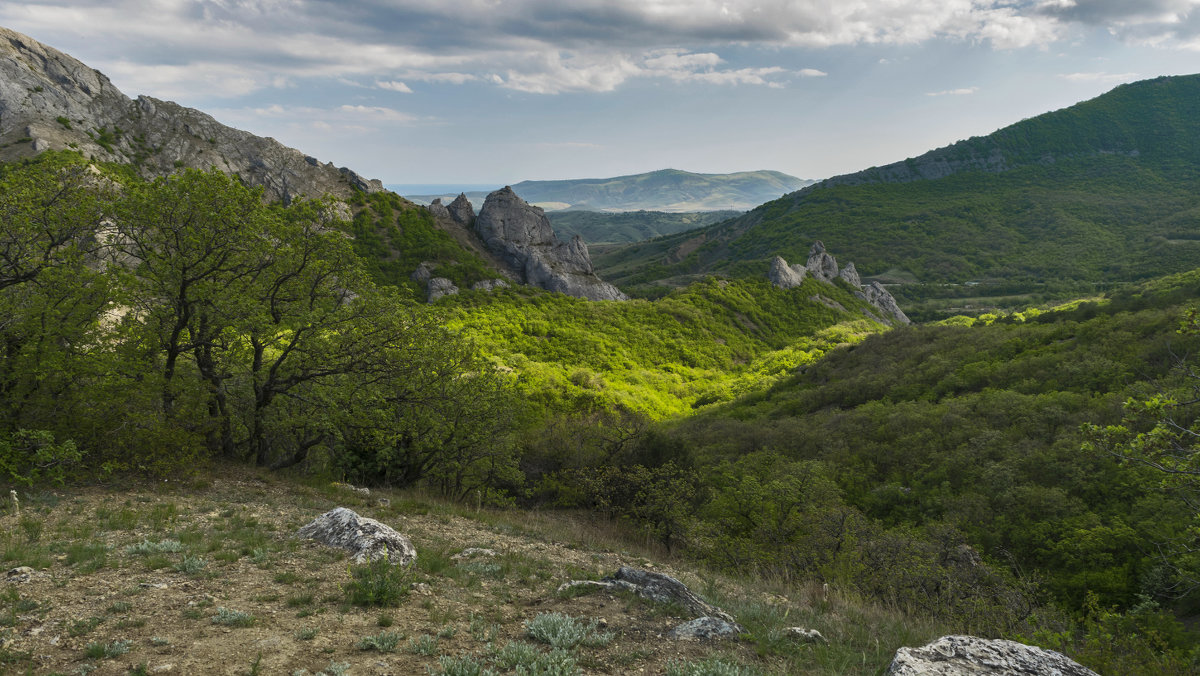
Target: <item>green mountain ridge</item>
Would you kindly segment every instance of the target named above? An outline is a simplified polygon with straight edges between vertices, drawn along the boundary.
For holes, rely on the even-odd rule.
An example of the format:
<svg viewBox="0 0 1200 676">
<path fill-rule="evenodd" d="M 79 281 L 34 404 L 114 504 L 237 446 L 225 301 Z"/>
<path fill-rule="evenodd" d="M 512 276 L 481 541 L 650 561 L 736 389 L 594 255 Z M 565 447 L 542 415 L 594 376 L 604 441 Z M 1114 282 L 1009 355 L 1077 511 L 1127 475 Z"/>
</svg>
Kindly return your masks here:
<svg viewBox="0 0 1200 676">
<path fill-rule="evenodd" d="M 625 286 L 676 284 L 706 273 L 748 277 L 764 274 L 771 255 L 800 260 L 813 240 L 820 239 L 843 260 L 855 262 L 865 277 L 880 276 L 909 283 L 893 291 L 906 310 L 915 303 L 933 306 L 932 298 L 1008 295 L 1037 300 L 1091 292 L 1105 285 L 1190 269 L 1200 265 L 1200 199 L 1195 191 L 1200 157 L 1200 76 L 1163 77 L 1123 86 L 1095 99 L 1016 123 L 988 136 L 969 139 L 903 162 L 831 179 L 762 205 L 740 217 L 713 226 L 608 251 L 594 260 L 599 275 Z"/>
<path fill-rule="evenodd" d="M 605 178 L 533 181 L 527 180 L 512 185 L 513 190 L 528 202 L 547 205 L 547 210 L 576 209 L 595 211 L 631 211 L 646 210 L 674 212 L 729 210 L 745 210 L 812 183 L 780 172 L 768 170 L 722 174 L 702 174 L 673 169 L 665 169 L 645 173 Z M 419 202 L 427 202 L 437 198 L 447 201 L 456 195 L 413 195 L 409 197 Z M 487 192 L 465 193 L 475 204 L 481 203 Z"/>
</svg>

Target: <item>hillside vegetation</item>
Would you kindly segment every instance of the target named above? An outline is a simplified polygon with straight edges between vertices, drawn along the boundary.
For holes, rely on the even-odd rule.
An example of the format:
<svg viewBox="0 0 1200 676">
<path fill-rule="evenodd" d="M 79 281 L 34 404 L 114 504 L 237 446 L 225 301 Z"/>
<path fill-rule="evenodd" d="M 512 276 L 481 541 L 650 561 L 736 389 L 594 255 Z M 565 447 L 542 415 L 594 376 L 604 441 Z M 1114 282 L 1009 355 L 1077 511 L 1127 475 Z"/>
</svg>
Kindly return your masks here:
<svg viewBox="0 0 1200 676">
<path fill-rule="evenodd" d="M 1064 299 L 1115 284 L 1200 266 L 1200 249 L 1195 232 L 1200 199 L 1194 189 L 1200 157 L 1200 76 L 1162 78 L 1123 86 L 1091 101 L 1020 122 L 986 137 L 973 138 L 898 164 L 833 179 L 765 204 L 735 220 L 691 232 L 606 252 L 595 259 L 598 274 L 626 287 L 705 272 L 755 277 L 773 254 L 800 259 L 816 238 L 869 274 L 904 284 L 893 291 L 910 316 L 926 318 L 965 307 L 1017 306 L 1044 299 Z"/>
<path fill-rule="evenodd" d="M 634 242 L 690 230 L 720 222 L 738 216 L 739 212 L 727 211 L 669 213 L 657 211 L 600 212 L 571 210 L 546 213 L 557 236 L 565 241 L 578 233 L 594 252 L 596 245 Z"/>
</svg>

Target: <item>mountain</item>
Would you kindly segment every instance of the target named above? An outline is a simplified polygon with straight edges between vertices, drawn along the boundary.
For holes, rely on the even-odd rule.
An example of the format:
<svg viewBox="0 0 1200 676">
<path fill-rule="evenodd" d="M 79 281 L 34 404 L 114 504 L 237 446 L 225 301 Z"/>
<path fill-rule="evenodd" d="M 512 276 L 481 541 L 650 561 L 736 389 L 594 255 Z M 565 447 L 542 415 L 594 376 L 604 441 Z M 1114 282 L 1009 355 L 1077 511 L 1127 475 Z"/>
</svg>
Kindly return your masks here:
<svg viewBox="0 0 1200 676">
<path fill-rule="evenodd" d="M 1016 123 L 987 136 L 972 138 L 904 161 L 826 180 L 762 205 L 739 218 L 694 231 L 609 251 L 595 260 L 598 272 L 619 284 L 668 284 L 710 272 L 743 277 L 761 275 L 774 255 L 801 259 L 812 241 L 819 239 L 856 262 L 866 277 L 905 285 L 896 293 L 902 303 L 958 296 L 957 306 L 989 304 L 962 299 L 1003 294 L 1025 300 L 1091 291 L 1104 285 L 1186 270 L 1200 265 L 1200 197 L 1193 188 L 1200 169 L 1200 76 L 1163 77 L 1122 86 L 1092 100 Z"/>
<path fill-rule="evenodd" d="M 741 213 L 734 211 L 711 211 L 670 213 L 658 211 L 605 212 L 567 210 L 546 213 L 555 231 L 561 237 L 579 235 L 590 244 L 630 243 L 694 229 L 736 217 Z"/>
<path fill-rule="evenodd" d="M 608 178 L 542 181 L 524 181 L 511 185 L 514 191 L 528 201 L 550 210 L 576 209 L 594 211 L 630 211 L 647 210 L 671 212 L 726 210 L 745 210 L 786 193 L 813 183 L 775 171 L 760 171 L 723 174 L 701 174 L 672 169 L 665 169 L 646 173 Z M 455 195 L 410 195 L 415 202 L 428 202 L 435 198 L 452 199 Z M 467 197 L 477 201 L 487 194 L 467 192 Z"/>
<path fill-rule="evenodd" d="M 357 190 L 372 192 L 384 189 L 379 181 L 365 179 L 349 169 L 336 167 L 274 141 L 223 125 L 203 112 L 144 95 L 132 100 L 116 88 L 106 76 L 70 56 L 19 33 L 0 27 L 0 163 L 28 157 L 49 149 L 75 149 L 98 161 L 130 164 L 144 177 L 164 176 L 184 167 L 202 169 L 213 167 L 240 176 L 247 184 L 263 187 L 267 197 L 287 201 L 301 195 L 316 197 L 328 194 L 346 198 Z"/>
</svg>

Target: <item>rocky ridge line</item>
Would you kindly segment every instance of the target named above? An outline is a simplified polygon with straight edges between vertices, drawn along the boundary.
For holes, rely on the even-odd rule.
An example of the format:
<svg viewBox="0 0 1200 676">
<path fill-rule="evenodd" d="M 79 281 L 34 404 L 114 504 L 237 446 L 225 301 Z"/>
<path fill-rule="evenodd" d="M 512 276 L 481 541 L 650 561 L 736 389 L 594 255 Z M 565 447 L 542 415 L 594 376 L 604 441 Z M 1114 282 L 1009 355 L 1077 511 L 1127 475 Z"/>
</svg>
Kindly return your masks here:
<svg viewBox="0 0 1200 676">
<path fill-rule="evenodd" d="M 800 286 L 808 274 L 818 281 L 833 284 L 835 279 L 842 279 L 853 288 L 857 297 L 868 302 L 882 313 L 882 318 L 868 313 L 871 318 L 886 324 L 910 324 L 911 322 L 899 307 L 894 298 L 880 283 L 874 282 L 864 286 L 853 262 L 840 269 L 834 256 L 828 253 L 821 241 L 816 241 L 811 248 L 805 266 L 796 264 L 790 265 L 780 256 L 776 256 L 772 259 L 768 273 L 768 278 L 773 285 L 781 289 L 790 289 Z"/>
<path fill-rule="evenodd" d="M 347 198 L 357 190 L 372 192 L 384 190 L 381 181 L 367 179 L 346 168 L 338 168 L 270 139 L 226 126 L 200 111 L 144 95 L 132 100 L 113 85 L 105 75 L 70 56 L 22 34 L 0 26 L 0 162 L 16 160 L 50 150 L 75 150 L 98 161 L 130 164 L 145 178 L 166 176 L 182 168 L 211 169 L 237 175 L 250 186 L 262 186 L 267 198 L 287 202 L 301 196 Z"/>
</svg>

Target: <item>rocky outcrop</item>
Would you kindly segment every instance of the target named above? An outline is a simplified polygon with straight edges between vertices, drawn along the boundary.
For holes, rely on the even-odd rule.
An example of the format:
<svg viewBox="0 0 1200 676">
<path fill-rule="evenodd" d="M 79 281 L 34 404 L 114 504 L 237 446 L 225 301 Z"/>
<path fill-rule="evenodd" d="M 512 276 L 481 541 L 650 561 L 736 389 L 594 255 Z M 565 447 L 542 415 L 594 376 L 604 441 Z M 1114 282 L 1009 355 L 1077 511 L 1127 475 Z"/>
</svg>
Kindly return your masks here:
<svg viewBox="0 0 1200 676">
<path fill-rule="evenodd" d="M 902 324 L 912 323 L 899 307 L 894 298 L 879 282 L 873 282 L 856 294 Z"/>
<path fill-rule="evenodd" d="M 776 256 L 771 262 L 768 277 L 771 283 L 779 289 L 788 289 L 800 286 L 806 277 L 806 267 L 799 265 L 790 265 L 780 256 Z"/>
<path fill-rule="evenodd" d="M 465 227 L 469 228 L 474 225 L 476 218 L 473 206 L 464 193 L 460 193 L 458 197 L 453 200 L 447 209 L 450 218 L 455 222 Z"/>
<path fill-rule="evenodd" d="M 509 186 L 488 195 L 474 223 L 474 230 L 483 241 L 486 248 L 518 273 L 523 283 L 571 296 L 593 300 L 627 300 L 627 296 L 595 275 L 585 242 L 577 236 L 565 243 L 557 239 L 543 210 L 528 204 L 513 192 Z"/>
<path fill-rule="evenodd" d="M 831 254 L 827 253 L 822 242 L 817 240 L 812 246 L 807 260 L 806 268 L 817 279 L 828 282 L 838 277 L 838 265 L 835 258 Z"/>
<path fill-rule="evenodd" d="M 428 280 L 427 293 L 428 291 L 427 302 L 432 303 L 445 296 L 459 294 L 459 289 L 450 279 L 441 277 L 434 277 Z"/>
<path fill-rule="evenodd" d="M 451 218 L 450 212 L 446 206 L 442 204 L 441 198 L 437 198 L 430 203 L 427 208 L 431 215 L 433 215 L 435 219 L 440 218 Z"/>
<path fill-rule="evenodd" d="M 168 175 L 183 167 L 207 170 L 212 167 L 237 176 L 250 185 L 263 187 L 266 197 L 287 202 L 300 196 L 348 198 L 355 190 L 374 192 L 384 189 L 380 181 L 365 178 L 346 168 L 336 168 L 275 141 L 223 125 L 203 112 L 143 95 L 134 100 L 119 91 L 102 73 L 61 52 L 14 31 L 0 27 L 0 162 L 28 157 L 49 149 L 74 149 L 97 160 L 129 164 L 147 178 Z"/>
<path fill-rule="evenodd" d="M 806 266 L 790 265 L 779 255 L 772 259 L 767 277 L 777 288 L 786 289 L 798 287 L 803 282 L 806 271 L 822 282 L 831 283 L 840 278 L 852 287 L 856 296 L 868 302 L 880 312 L 880 316 L 864 309 L 863 313 L 870 319 L 887 324 L 907 324 L 912 323 L 900 308 L 891 294 L 877 281 L 863 287 L 858 271 L 852 261 L 840 270 L 834 255 L 829 254 L 820 240 L 812 245 Z M 818 294 L 809 299 L 840 311 L 846 310 L 840 303 Z"/>
<path fill-rule="evenodd" d="M 330 546 L 338 547 L 350 551 L 358 564 L 386 557 L 394 565 L 409 565 L 417 559 L 417 552 L 408 538 L 381 522 L 361 516 L 346 508 L 338 507 L 320 516 L 297 531 L 299 537 L 316 540 Z"/>
<path fill-rule="evenodd" d="M 654 602 L 677 606 L 698 617 L 677 627 L 669 634 L 674 638 L 710 638 L 740 634 L 746 631 L 730 614 L 700 598 L 680 581 L 668 575 L 629 567 L 621 567 L 615 573 L 600 580 L 581 580 L 564 583 L 557 589 L 560 593 L 579 587 L 594 587 L 611 590 L 627 591 Z"/>
<path fill-rule="evenodd" d="M 1060 676 L 1098 676 L 1095 672 L 1080 665 L 1060 653 L 1004 639 L 985 639 L 968 636 L 951 635 L 939 638 L 920 648 L 903 647 L 898 650 L 884 676 L 974 676 L 989 675 L 1002 676 L 1032 674 Z"/>
<path fill-rule="evenodd" d="M 471 290 L 490 292 L 500 289 L 509 287 L 509 283 L 502 279 L 496 278 L 494 279 L 482 280 L 473 284 Z"/>
</svg>

